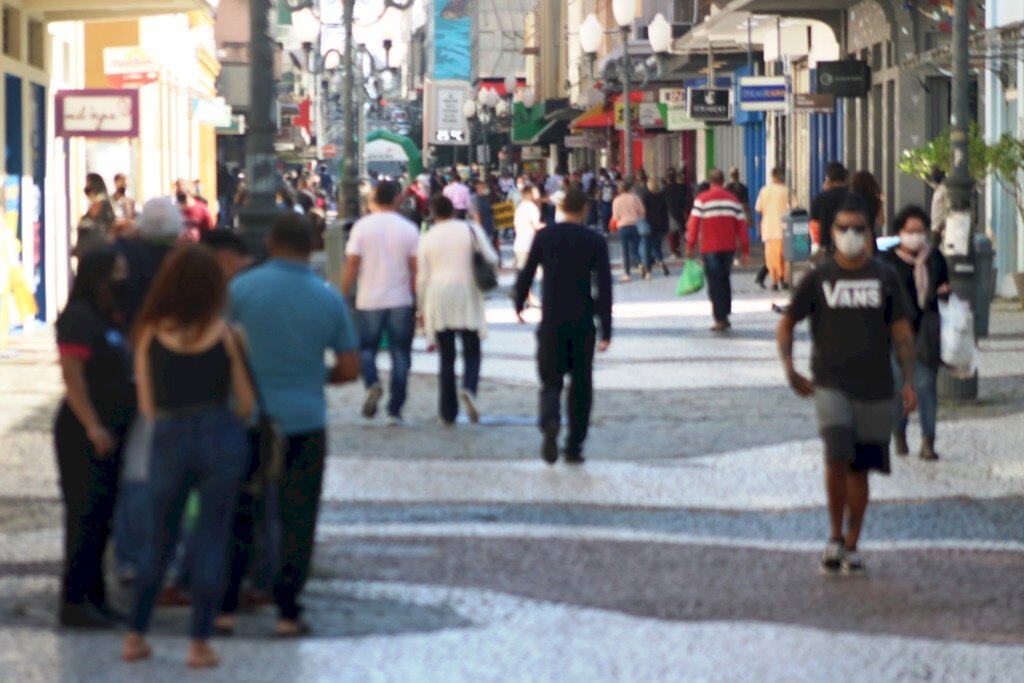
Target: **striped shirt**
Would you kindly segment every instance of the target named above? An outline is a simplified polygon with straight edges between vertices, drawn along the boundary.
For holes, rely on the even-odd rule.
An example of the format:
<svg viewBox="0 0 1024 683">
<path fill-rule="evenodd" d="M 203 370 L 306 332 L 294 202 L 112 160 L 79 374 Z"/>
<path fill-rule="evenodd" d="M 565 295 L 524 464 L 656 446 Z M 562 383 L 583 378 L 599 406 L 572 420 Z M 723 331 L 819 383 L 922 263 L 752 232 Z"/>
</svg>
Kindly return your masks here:
<svg viewBox="0 0 1024 683">
<path fill-rule="evenodd" d="M 695 248 L 699 237 L 701 253 L 734 252 L 739 248 L 744 255 L 749 255 L 750 245 L 746 225 L 744 209 L 735 196 L 720 186 L 712 186 L 710 189 L 698 195 L 693 205 L 687 229 L 687 248 Z"/>
</svg>

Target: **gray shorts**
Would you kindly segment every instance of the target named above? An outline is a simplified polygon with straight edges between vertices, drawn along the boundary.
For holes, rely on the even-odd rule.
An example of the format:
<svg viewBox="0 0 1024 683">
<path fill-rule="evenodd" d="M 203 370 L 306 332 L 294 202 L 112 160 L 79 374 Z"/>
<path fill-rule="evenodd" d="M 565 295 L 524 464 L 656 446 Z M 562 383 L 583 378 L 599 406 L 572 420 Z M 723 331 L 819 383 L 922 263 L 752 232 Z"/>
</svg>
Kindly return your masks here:
<svg viewBox="0 0 1024 683">
<path fill-rule="evenodd" d="M 888 474 L 890 470 L 889 445 L 894 422 L 893 399 L 866 401 L 851 398 L 841 391 L 816 385 L 814 397 L 820 432 L 824 445 L 826 462 L 846 462 L 852 471 L 863 472 L 874 470 Z"/>
</svg>

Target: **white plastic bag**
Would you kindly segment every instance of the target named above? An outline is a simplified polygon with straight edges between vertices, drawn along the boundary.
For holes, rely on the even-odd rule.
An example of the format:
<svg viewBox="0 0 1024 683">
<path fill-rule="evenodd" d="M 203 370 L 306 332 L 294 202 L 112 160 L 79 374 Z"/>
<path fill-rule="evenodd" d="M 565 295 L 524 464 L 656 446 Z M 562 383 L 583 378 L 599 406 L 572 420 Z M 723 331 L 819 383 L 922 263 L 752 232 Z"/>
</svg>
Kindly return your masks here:
<svg viewBox="0 0 1024 683">
<path fill-rule="evenodd" d="M 950 296 L 948 302 L 939 301 L 939 310 L 941 322 L 941 334 L 940 339 L 941 359 L 956 375 L 973 376 L 977 369 L 978 355 L 974 337 L 974 327 L 973 314 L 969 303 L 955 294 Z"/>
</svg>

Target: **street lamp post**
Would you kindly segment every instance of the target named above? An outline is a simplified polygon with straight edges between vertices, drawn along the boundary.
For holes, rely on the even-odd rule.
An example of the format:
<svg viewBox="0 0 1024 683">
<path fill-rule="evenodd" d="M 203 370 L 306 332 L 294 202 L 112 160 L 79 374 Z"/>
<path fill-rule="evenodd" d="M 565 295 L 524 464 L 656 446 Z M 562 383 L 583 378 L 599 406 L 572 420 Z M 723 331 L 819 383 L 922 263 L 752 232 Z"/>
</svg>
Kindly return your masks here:
<svg viewBox="0 0 1024 683">
<path fill-rule="evenodd" d="M 274 42 L 269 33 L 268 15 L 271 5 L 270 0 L 250 0 L 250 88 L 251 96 L 246 139 L 248 202 L 239 212 L 241 236 L 255 255 L 265 254 L 265 243 L 275 208 L 276 178 L 275 174 L 277 158 L 274 147 L 276 128 L 273 111 L 275 105 L 274 78 Z"/>
<path fill-rule="evenodd" d="M 633 170 L 633 143 L 631 90 L 633 86 L 643 88 L 653 78 L 660 77 L 662 56 L 669 51 L 671 42 L 671 26 L 662 14 L 658 13 L 648 27 L 649 42 L 655 55 L 654 66 L 650 65 L 646 59 L 633 59 L 629 53 L 629 39 L 634 17 L 635 2 L 631 0 L 613 0 L 613 12 L 618 28 L 610 32 L 619 32 L 622 39 L 622 56 L 617 60 L 607 62 L 599 80 L 594 71 L 594 62 L 606 31 L 595 15 L 591 13 L 581 25 L 579 33 L 581 46 L 586 56 L 591 79 L 595 82 L 601 81 L 606 92 L 621 92 L 623 101 L 624 154 L 624 176 L 631 177 Z"/>
</svg>

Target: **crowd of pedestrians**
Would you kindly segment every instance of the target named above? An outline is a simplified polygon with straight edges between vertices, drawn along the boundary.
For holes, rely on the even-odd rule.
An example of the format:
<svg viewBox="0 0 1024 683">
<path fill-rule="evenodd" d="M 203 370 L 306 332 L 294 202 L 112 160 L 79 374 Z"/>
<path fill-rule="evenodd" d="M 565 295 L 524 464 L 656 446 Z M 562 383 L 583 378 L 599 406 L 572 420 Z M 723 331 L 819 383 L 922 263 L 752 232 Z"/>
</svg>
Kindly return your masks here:
<svg viewBox="0 0 1024 683">
<path fill-rule="evenodd" d="M 824 451 L 830 534 L 820 565 L 824 573 L 863 573 L 865 566 L 857 548 L 868 503 L 868 472 L 888 472 L 890 439 L 898 455 L 907 455 L 907 414 L 919 407 L 922 430 L 921 459 L 936 460 L 938 300 L 950 292 L 948 268 L 942 254 L 930 247 L 930 215 L 918 207 L 906 207 L 890 222 L 900 244 L 879 256 L 873 238 L 886 227 L 885 202 L 873 178 L 832 163 L 810 213 L 816 264 L 798 283 L 782 254 L 783 223 L 792 201 L 782 172 L 775 168 L 753 204 L 737 172 L 709 171 L 706 186 L 695 194 L 681 172 L 623 178 L 603 168 L 538 176 L 464 178 L 458 169 L 421 175 L 407 187 L 386 179 L 372 184 L 367 213 L 351 227 L 341 281 L 327 284 L 308 265 L 318 242 L 319 178 L 297 176 L 269 230 L 266 261 L 255 263 L 245 242 L 211 214 L 195 184 L 179 180 L 173 195 L 137 205 L 120 174 L 111 196 L 98 174 L 86 179 L 89 208 L 79 226 L 75 285 L 55 328 L 66 394 L 55 421 L 55 443 L 65 508 L 65 563 L 59 620 L 67 627 L 103 627 L 127 621 L 122 657 L 135 662 L 152 654 L 145 633 L 167 590 L 183 593 L 193 610 L 187 664 L 198 669 L 218 664 L 209 638 L 234 631 L 245 583 L 267 590 L 278 614 L 275 636 L 292 637 L 308 634 L 301 597 L 310 573 L 328 443 L 325 386 L 362 380 L 365 390 L 361 413 L 375 419 L 386 396 L 376 361 L 382 349 L 391 357 L 385 417 L 392 426 L 403 426 L 414 338 L 420 329 L 438 360 L 438 421 L 451 428 L 462 410 L 471 423 L 480 421 L 479 390 L 487 325 L 485 272 L 499 268 L 503 234 L 494 212 L 497 202 L 513 201 L 514 309 L 519 321 L 530 305 L 541 310 L 536 338 L 542 460 L 582 465 L 594 401 L 593 360 L 611 344 L 613 289 L 608 235 L 616 232 L 622 247 L 622 285 L 631 281 L 634 264 L 645 280 L 656 267 L 669 276 L 665 253 L 702 259 L 716 334 L 732 328 L 732 267 L 750 260 L 749 230 L 756 211 L 772 289 L 794 288 L 791 304 L 783 310 L 776 338 L 787 379 L 797 395 L 813 396 Z M 117 577 L 131 589 L 130 613 L 118 616 L 106 597 L 103 557 L 113 532 Z M 800 374 L 793 359 L 794 328 L 808 318 L 814 347 L 811 379 Z M 566 377 L 568 434 L 560 441 Z M 463 380 L 456 379 L 457 347 L 462 351 Z"/>
</svg>

